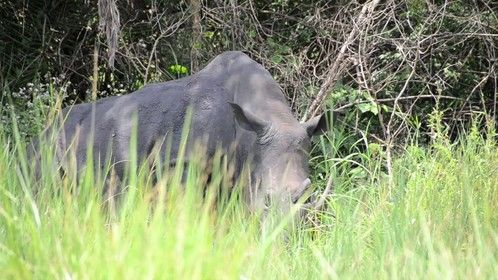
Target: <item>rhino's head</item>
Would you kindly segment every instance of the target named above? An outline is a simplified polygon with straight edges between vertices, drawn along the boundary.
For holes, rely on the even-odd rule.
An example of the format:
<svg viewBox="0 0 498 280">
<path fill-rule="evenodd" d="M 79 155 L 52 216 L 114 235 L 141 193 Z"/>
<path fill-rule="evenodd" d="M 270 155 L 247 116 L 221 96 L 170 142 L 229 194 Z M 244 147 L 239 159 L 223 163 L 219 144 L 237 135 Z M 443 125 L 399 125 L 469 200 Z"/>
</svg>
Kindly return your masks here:
<svg viewBox="0 0 498 280">
<path fill-rule="evenodd" d="M 257 211 L 270 209 L 275 209 L 284 214 L 288 213 L 293 205 L 299 202 L 303 202 L 310 194 L 311 181 L 309 177 L 309 157 L 312 136 L 323 134 L 328 128 L 328 121 L 325 115 L 316 117 L 305 123 L 300 123 L 295 119 L 276 123 L 257 116 L 235 104 L 232 104 L 238 123 L 245 129 L 254 131 L 256 135 L 256 142 L 254 146 L 251 175 L 251 184 L 249 198 L 249 205 L 251 209 Z"/>
</svg>

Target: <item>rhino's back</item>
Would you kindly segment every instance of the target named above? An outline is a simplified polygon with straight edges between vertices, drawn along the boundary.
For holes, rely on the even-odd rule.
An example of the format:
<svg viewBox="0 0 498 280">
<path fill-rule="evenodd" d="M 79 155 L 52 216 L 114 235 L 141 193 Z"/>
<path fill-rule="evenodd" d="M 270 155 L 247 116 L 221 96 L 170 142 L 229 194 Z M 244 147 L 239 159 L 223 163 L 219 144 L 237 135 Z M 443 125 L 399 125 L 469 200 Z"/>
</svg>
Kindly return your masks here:
<svg viewBox="0 0 498 280">
<path fill-rule="evenodd" d="M 63 110 L 64 127 L 58 141 L 66 150 L 72 141 L 78 144 L 74 148 L 79 168 L 83 166 L 88 162 L 86 157 L 89 143 L 92 145 L 94 158 L 100 161 L 102 166 L 106 159 L 114 163 L 118 173 L 122 173 L 125 163 L 129 158 L 130 139 L 135 124 L 137 133 L 137 151 L 139 159 L 143 160 L 155 146 L 166 142 L 166 137 L 171 137 L 171 160 L 175 159 L 177 155 L 183 126 L 186 120 L 187 108 L 191 107 L 192 114 L 190 136 L 191 143 L 202 138 L 209 154 L 213 154 L 217 146 L 227 148 L 234 141 L 235 133 L 233 114 L 228 103 L 234 98 L 225 90 L 220 82 L 215 82 L 208 77 L 200 77 L 195 75 L 184 79 L 150 85 L 125 96 L 104 98 L 94 103 L 79 104 Z M 163 156 L 166 152 L 164 144 L 160 149 Z"/>
</svg>

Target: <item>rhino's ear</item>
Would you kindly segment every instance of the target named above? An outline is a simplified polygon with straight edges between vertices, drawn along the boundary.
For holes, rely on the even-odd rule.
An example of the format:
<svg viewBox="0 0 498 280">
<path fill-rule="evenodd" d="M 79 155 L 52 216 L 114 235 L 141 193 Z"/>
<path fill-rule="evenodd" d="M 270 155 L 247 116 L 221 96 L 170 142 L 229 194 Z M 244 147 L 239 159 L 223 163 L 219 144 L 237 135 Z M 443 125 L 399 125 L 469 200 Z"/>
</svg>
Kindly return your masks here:
<svg viewBox="0 0 498 280">
<path fill-rule="evenodd" d="M 332 117 L 332 113 L 333 112 L 329 111 L 319 116 L 313 118 L 309 120 L 302 125 L 304 125 L 308 135 L 311 137 L 314 136 L 322 135 L 329 131 L 331 127 Z"/>
<path fill-rule="evenodd" d="M 247 130 L 255 131 L 258 135 L 264 131 L 268 124 L 267 122 L 250 112 L 246 110 L 245 110 L 237 104 L 229 102 L 228 102 L 232 108 L 238 124 L 242 127 Z"/>
</svg>

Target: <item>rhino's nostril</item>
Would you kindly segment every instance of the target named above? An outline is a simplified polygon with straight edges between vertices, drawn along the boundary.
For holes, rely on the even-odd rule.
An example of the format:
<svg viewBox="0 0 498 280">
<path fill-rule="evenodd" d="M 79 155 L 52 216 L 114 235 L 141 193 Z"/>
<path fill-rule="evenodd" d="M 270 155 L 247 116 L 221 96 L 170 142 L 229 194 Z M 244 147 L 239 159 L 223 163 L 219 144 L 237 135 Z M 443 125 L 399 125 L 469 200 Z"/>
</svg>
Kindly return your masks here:
<svg viewBox="0 0 498 280">
<path fill-rule="evenodd" d="M 266 208 L 269 208 L 271 204 L 271 196 L 267 194 L 266 196 L 265 194 L 264 203 Z"/>
</svg>

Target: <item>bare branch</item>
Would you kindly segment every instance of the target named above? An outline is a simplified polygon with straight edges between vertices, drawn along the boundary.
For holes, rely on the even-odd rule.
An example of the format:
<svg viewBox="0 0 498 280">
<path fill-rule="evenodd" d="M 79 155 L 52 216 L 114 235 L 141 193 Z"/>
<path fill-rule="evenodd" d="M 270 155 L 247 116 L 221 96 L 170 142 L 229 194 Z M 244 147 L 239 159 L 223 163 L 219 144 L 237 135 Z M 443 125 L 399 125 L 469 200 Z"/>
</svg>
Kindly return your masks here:
<svg viewBox="0 0 498 280">
<path fill-rule="evenodd" d="M 352 29 L 340 50 L 338 55 L 333 65 L 327 71 L 326 79 L 323 83 L 317 95 L 306 112 L 303 117 L 303 121 L 308 119 L 313 117 L 317 114 L 324 100 L 331 90 L 337 80 L 342 73 L 344 68 L 352 62 L 346 57 L 346 52 L 348 48 L 356 39 L 357 35 L 366 24 L 372 19 L 371 14 L 378 4 L 380 0 L 373 0 L 363 5 L 362 9 L 358 16 L 353 29 Z"/>
</svg>

